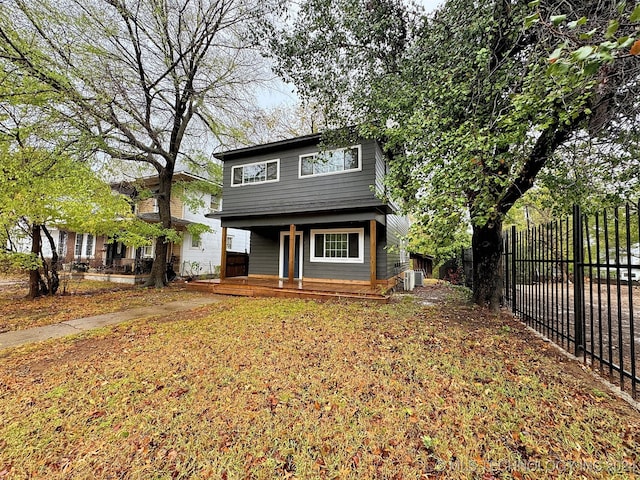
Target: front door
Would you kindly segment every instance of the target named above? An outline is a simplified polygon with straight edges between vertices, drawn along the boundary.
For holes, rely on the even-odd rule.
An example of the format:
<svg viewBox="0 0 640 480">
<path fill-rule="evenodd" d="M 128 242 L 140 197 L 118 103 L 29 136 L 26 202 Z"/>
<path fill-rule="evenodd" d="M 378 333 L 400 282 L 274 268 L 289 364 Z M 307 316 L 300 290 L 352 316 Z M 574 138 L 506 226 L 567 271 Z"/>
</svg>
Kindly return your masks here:
<svg viewBox="0 0 640 480">
<path fill-rule="evenodd" d="M 279 276 L 282 278 L 288 278 L 289 250 L 290 233 L 286 232 L 281 232 L 280 253 L 280 263 Z M 301 264 L 302 266 L 302 250 L 301 246 L 302 242 L 302 232 L 297 232 L 295 236 L 295 247 L 294 270 L 294 278 L 298 279 L 302 277 Z"/>
</svg>

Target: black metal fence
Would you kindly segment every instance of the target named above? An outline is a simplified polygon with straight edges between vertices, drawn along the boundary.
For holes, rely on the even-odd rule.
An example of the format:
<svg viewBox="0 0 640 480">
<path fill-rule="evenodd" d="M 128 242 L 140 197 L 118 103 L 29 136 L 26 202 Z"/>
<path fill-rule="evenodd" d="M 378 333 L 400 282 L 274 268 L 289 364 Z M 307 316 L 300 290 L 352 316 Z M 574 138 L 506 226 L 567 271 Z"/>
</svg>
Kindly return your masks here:
<svg viewBox="0 0 640 480">
<path fill-rule="evenodd" d="M 640 203 L 603 211 L 593 215 L 584 215 L 576 206 L 572 216 L 520 232 L 513 228 L 504 235 L 504 274 L 506 303 L 521 320 L 554 342 L 582 359 L 638 400 L 639 371 L 640 327 L 637 316 L 640 309 Z"/>
</svg>

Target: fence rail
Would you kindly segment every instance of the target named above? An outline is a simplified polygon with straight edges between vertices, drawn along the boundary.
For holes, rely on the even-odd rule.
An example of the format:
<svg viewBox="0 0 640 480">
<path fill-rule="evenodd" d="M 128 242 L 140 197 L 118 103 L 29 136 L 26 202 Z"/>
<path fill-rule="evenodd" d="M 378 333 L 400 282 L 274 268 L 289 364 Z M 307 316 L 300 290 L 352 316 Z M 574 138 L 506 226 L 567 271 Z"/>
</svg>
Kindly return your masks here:
<svg viewBox="0 0 640 480">
<path fill-rule="evenodd" d="M 505 301 L 514 314 L 527 324 L 563 348 L 579 357 L 637 399 L 640 379 L 638 375 L 640 340 L 637 313 L 640 308 L 640 205 L 628 205 L 592 215 L 583 215 L 577 206 L 572 216 L 520 232 L 513 228 L 504 235 L 504 271 Z"/>
</svg>

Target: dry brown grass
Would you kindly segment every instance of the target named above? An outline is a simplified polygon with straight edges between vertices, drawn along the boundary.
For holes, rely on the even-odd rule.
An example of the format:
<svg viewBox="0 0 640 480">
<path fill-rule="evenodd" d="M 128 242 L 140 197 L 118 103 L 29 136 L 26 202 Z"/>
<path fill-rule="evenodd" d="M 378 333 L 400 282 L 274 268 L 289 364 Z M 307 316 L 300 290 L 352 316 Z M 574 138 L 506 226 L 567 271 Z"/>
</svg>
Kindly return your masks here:
<svg viewBox="0 0 640 480">
<path fill-rule="evenodd" d="M 493 316 L 465 305 L 440 304 L 427 307 L 407 298 L 386 306 L 269 299 L 231 299 L 174 317 L 141 321 L 69 340 L 11 350 L 0 357 L 0 478 L 98 479 L 199 478 L 298 478 L 409 479 L 426 478 L 629 478 L 638 473 L 640 414 L 608 393 L 577 365 L 559 355 L 507 316 Z"/>
</svg>

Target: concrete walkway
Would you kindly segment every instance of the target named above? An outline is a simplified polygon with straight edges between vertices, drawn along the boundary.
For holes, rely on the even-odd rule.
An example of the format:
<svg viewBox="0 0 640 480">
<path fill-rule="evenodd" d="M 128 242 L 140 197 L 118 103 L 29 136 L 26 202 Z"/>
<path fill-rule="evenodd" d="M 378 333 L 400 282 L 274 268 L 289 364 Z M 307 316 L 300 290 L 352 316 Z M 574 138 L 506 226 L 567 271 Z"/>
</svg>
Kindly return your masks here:
<svg viewBox="0 0 640 480">
<path fill-rule="evenodd" d="M 106 326 L 118 324 L 123 322 L 190 310 L 209 304 L 219 302 L 219 297 L 211 296 L 144 307 L 71 320 L 55 324 L 22 330 L 0 333 L 0 350 L 8 348 L 55 338 L 59 338 Z"/>
</svg>

